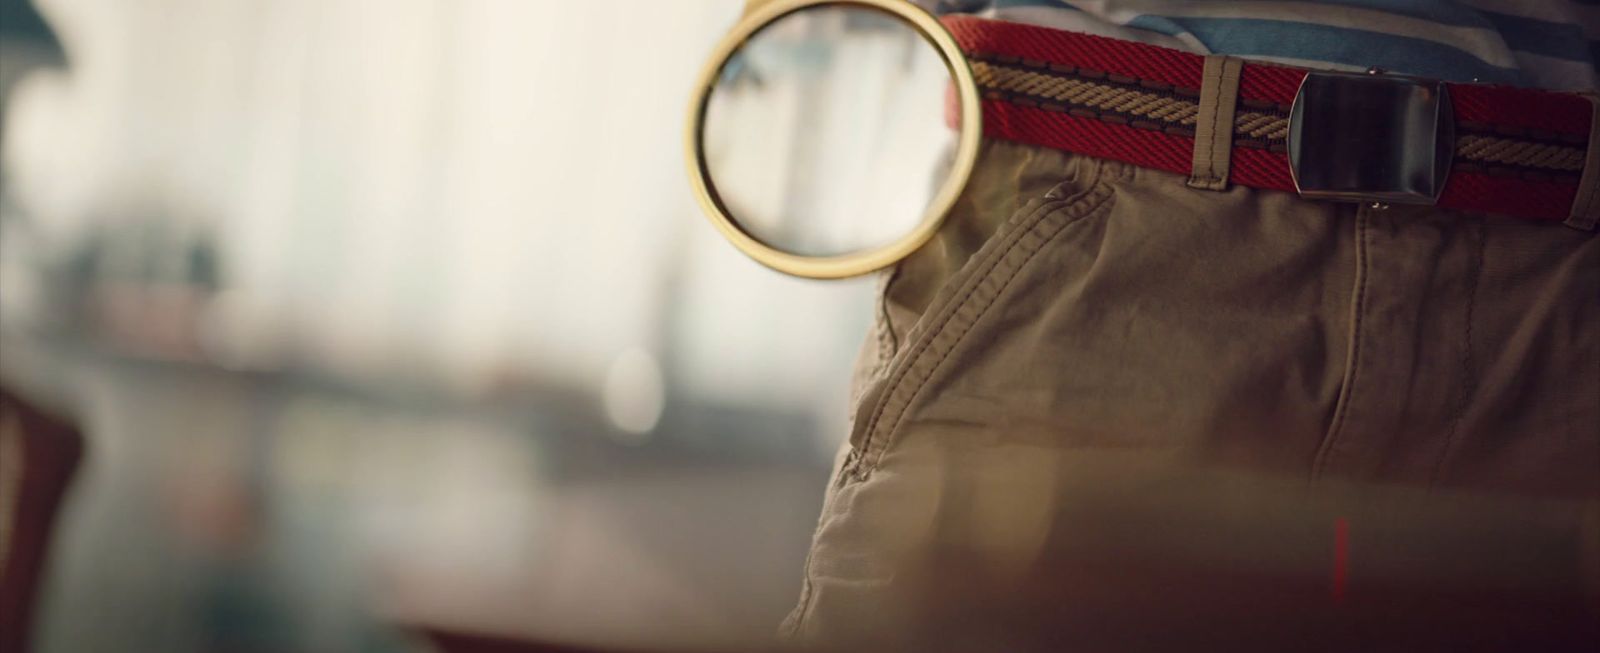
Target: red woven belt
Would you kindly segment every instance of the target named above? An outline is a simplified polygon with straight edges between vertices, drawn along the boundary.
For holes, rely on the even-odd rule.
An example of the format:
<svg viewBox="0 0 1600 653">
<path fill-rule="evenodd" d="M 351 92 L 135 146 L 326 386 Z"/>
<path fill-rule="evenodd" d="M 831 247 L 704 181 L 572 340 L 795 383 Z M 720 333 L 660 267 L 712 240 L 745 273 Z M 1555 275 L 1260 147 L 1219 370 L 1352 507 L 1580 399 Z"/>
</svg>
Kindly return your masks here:
<svg viewBox="0 0 1600 653">
<path fill-rule="evenodd" d="M 1204 58 L 1200 55 L 1149 45 L 1022 24 L 949 15 L 943 21 L 968 56 L 982 92 L 985 136 L 1066 150 L 1185 175 L 1190 174 L 1194 147 L 1192 117 L 1198 101 Z M 1565 220 L 1570 215 L 1581 175 L 1594 106 L 1578 94 L 1486 85 L 1447 83 L 1455 121 L 1456 153 L 1437 206 L 1544 220 Z M 1294 191 L 1286 150 L 1287 116 L 1307 70 L 1248 62 L 1240 75 L 1230 181 L 1255 188 Z"/>
</svg>

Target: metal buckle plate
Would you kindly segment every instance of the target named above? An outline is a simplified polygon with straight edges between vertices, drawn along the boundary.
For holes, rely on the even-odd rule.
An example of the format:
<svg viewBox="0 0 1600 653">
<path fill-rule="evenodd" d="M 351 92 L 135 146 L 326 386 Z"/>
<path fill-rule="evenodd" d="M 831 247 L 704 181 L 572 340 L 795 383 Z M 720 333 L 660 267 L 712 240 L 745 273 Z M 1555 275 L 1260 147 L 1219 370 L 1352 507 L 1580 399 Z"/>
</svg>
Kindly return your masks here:
<svg viewBox="0 0 1600 653">
<path fill-rule="evenodd" d="M 1305 198 L 1407 204 L 1434 204 L 1446 180 L 1454 148 L 1454 123 L 1446 88 L 1442 82 L 1382 74 L 1310 72 L 1301 85 L 1290 112 L 1287 149 L 1292 175 L 1298 193 Z"/>
</svg>

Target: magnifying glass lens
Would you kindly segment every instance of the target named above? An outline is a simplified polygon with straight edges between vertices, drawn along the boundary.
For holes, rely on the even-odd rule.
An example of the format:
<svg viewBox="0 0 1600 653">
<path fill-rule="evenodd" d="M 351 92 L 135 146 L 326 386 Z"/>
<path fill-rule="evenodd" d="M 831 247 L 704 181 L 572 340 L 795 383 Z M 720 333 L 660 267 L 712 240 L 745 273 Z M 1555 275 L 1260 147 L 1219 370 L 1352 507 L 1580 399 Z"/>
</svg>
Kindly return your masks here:
<svg viewBox="0 0 1600 653">
<path fill-rule="evenodd" d="M 960 134 L 954 126 L 953 78 L 938 48 L 901 17 L 866 6 L 818 5 L 786 14 L 752 34 L 721 66 L 706 103 L 700 143 L 710 189 L 740 230 L 773 249 L 800 256 L 827 257 L 858 253 L 888 246 L 906 237 L 925 221 L 935 195 L 946 181 Z"/>
</svg>

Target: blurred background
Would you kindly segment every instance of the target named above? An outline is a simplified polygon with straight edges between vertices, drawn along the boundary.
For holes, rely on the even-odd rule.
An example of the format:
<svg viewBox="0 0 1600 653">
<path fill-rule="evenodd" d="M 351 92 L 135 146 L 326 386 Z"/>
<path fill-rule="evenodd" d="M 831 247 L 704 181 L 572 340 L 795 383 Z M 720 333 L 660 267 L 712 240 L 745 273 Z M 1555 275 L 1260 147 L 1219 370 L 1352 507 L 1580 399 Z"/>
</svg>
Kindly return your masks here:
<svg viewBox="0 0 1600 653">
<path fill-rule="evenodd" d="M 745 259 L 717 235 L 693 205 L 680 144 L 693 76 L 743 0 L 0 0 L 0 380 L 9 391 L 77 424 L 83 456 L 63 497 L 40 572 L 32 638 L 38 651 L 428 651 L 418 631 L 436 629 L 524 640 L 629 647 L 752 641 L 771 632 L 793 602 L 832 453 L 843 436 L 849 365 L 869 320 L 871 281 L 814 282 L 785 278 Z"/>
</svg>

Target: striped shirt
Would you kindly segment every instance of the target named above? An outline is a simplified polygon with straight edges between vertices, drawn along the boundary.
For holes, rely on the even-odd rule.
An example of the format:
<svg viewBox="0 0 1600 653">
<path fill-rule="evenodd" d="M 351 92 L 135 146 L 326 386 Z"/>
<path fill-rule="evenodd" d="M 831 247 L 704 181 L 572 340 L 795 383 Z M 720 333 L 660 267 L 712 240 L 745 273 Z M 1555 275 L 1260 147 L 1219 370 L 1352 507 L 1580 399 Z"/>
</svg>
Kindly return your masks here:
<svg viewBox="0 0 1600 653">
<path fill-rule="evenodd" d="M 1371 68 L 1450 81 L 1474 81 L 1566 90 L 1588 90 L 1600 87 L 1595 65 L 1600 59 L 1600 0 L 1327 0 L 1305 1 L 1249 0 L 919 0 L 939 13 L 963 13 L 1147 43 L 1203 54 L 1217 53 L 1312 68 L 1354 70 Z"/>
</svg>

